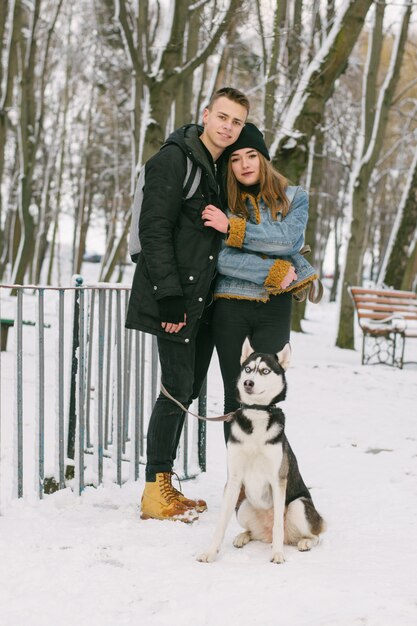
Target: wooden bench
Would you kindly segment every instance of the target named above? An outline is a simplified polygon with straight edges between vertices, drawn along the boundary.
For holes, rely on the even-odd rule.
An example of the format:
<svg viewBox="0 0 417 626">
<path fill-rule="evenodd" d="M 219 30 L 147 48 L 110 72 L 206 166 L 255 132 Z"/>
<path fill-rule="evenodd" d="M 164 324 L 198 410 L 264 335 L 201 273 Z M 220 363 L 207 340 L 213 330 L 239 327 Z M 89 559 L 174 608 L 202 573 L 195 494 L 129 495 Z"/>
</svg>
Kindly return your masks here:
<svg viewBox="0 0 417 626">
<path fill-rule="evenodd" d="M 1 351 L 6 351 L 7 349 L 8 334 L 9 328 L 14 326 L 15 321 L 16 320 L 12 319 L 0 318 L 1 346 Z M 27 320 L 23 320 L 22 323 L 24 325 L 34 326 L 37 324 L 33 321 Z M 52 325 L 44 323 L 44 328 L 50 328 Z"/>
<path fill-rule="evenodd" d="M 350 287 L 349 291 L 357 311 L 359 325 L 363 333 L 362 350 L 362 364 L 379 363 L 384 363 L 402 368 L 404 363 L 404 356 L 405 342 L 407 338 L 417 338 L 417 293 L 410 291 L 357 287 Z"/>
</svg>

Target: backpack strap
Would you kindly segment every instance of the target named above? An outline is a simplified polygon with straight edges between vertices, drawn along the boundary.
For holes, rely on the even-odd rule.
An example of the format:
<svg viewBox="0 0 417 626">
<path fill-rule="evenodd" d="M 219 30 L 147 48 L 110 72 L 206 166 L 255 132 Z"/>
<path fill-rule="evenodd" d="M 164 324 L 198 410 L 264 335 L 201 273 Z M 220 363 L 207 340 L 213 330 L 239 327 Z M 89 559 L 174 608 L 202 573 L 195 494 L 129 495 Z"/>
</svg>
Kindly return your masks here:
<svg viewBox="0 0 417 626">
<path fill-rule="evenodd" d="M 138 256 L 141 250 L 141 246 L 139 236 L 139 222 L 143 199 L 143 190 L 145 183 L 145 170 L 146 164 L 144 164 L 140 171 L 136 187 L 132 208 L 132 214 L 129 238 L 129 250 L 132 261 L 137 262 Z M 183 183 L 183 200 L 191 198 L 195 193 L 201 181 L 202 172 L 200 167 L 197 165 L 187 156 L 187 167 Z"/>
<path fill-rule="evenodd" d="M 136 263 L 141 249 L 139 237 L 139 221 L 143 198 L 143 189 L 145 182 L 145 165 L 143 165 L 140 171 L 138 180 L 136 186 L 131 214 L 131 223 L 129 237 L 129 251 L 132 261 Z"/>
<path fill-rule="evenodd" d="M 188 199 L 192 197 L 195 193 L 201 181 L 201 168 L 197 165 L 187 156 L 187 169 L 183 184 L 183 199 Z"/>
</svg>

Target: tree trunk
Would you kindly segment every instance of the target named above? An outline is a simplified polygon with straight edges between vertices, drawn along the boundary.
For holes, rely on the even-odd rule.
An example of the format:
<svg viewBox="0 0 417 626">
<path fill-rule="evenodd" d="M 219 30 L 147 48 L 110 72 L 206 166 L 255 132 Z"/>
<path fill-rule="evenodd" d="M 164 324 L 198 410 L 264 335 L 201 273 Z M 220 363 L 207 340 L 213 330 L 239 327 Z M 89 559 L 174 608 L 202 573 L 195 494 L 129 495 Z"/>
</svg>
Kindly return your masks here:
<svg viewBox="0 0 417 626">
<path fill-rule="evenodd" d="M 194 97 L 193 80 L 181 82 L 175 102 L 175 114 L 174 127 L 176 128 L 186 123 L 190 123 L 195 120 L 193 103 Z M 188 62 L 195 57 L 198 52 L 199 38 L 199 28 L 201 7 L 193 10 L 186 24 L 187 32 L 186 61 Z"/>
<path fill-rule="evenodd" d="M 319 192 L 322 181 L 323 165 L 324 138 L 322 130 L 318 129 L 314 143 L 314 147 L 310 153 L 313 160 L 310 180 L 306 184 L 309 194 L 309 219 L 306 231 L 305 239 L 306 243 L 310 245 L 311 251 L 309 258 L 310 262 L 315 266 L 317 257 L 316 252 L 316 237 L 319 209 L 320 211 L 320 196 Z M 298 303 L 293 307 L 292 320 L 292 330 L 302 332 L 301 322 L 305 315 L 307 301 Z"/>
<path fill-rule="evenodd" d="M 117 240 L 117 244 L 111 248 L 110 253 L 108 256 L 106 265 L 102 267 L 100 274 L 100 280 L 106 282 L 110 280 L 120 258 L 121 252 L 125 248 L 125 243 L 130 227 L 130 216 L 125 220 L 122 236 Z"/>
<path fill-rule="evenodd" d="M 329 302 L 335 302 L 337 298 L 338 289 L 339 285 L 340 273 L 340 255 L 341 243 L 339 233 L 338 222 L 339 224 L 341 218 L 335 217 L 334 234 L 334 258 L 333 279 L 332 286 L 330 291 Z"/>
<path fill-rule="evenodd" d="M 95 98 L 94 85 L 91 89 L 87 115 L 85 144 L 83 150 L 83 157 L 80 170 L 80 184 L 78 196 L 78 201 L 76 206 L 75 225 L 74 251 L 73 266 L 73 273 L 77 274 L 80 273 L 85 249 L 85 240 L 89 222 L 91 207 L 91 183 L 90 179 L 91 173 L 91 147 L 92 125 L 92 114 L 94 110 Z"/>
<path fill-rule="evenodd" d="M 410 172 L 398 210 L 398 218 L 393 228 L 392 238 L 393 244 L 389 246 L 386 254 L 388 261 L 385 270 L 384 266 L 381 273 L 384 283 L 397 289 L 403 289 L 404 284 L 411 285 L 414 278 L 411 273 L 413 265 L 413 253 L 410 255 L 409 251 L 415 237 L 417 230 L 417 150 L 416 150 Z"/>
<path fill-rule="evenodd" d="M 43 127 L 43 112 L 45 92 L 47 67 L 50 61 L 49 49 L 52 36 L 63 0 L 59 0 L 55 7 L 55 12 L 44 42 L 43 57 L 39 65 L 38 47 L 40 40 L 38 29 L 42 0 L 36 0 L 31 4 L 19 3 L 18 15 L 20 24 L 19 57 L 19 113 L 18 132 L 20 183 L 18 208 L 20 221 L 22 226 L 22 236 L 12 274 L 12 280 L 17 283 L 22 283 L 27 269 L 32 260 L 35 241 L 35 223 L 31 210 L 33 192 L 32 187 L 38 146 Z"/>
<path fill-rule="evenodd" d="M 20 23 L 19 60 L 19 120 L 18 127 L 19 167 L 20 171 L 18 201 L 19 217 L 22 233 L 16 258 L 12 273 L 12 283 L 23 284 L 25 274 L 33 255 L 35 226 L 33 217 L 30 211 L 32 192 L 32 179 L 34 163 L 35 94 L 35 75 L 36 41 L 35 32 L 39 17 L 41 0 L 36 0 L 33 6 L 33 10 L 29 16 L 27 7 L 20 6 L 19 17 Z M 29 35 L 27 40 L 24 35 L 24 31 L 27 27 L 27 22 L 30 22 Z"/>
<path fill-rule="evenodd" d="M 269 65 L 266 61 L 266 82 L 264 98 L 264 120 L 265 138 L 267 145 L 271 145 L 275 134 L 276 108 L 276 103 L 275 98 L 278 85 L 278 69 L 279 61 L 282 61 L 282 57 L 284 45 L 282 40 L 287 16 L 287 1 L 279 1 L 276 5 L 274 20 L 273 38 Z"/>
<path fill-rule="evenodd" d="M 288 78 L 291 83 L 297 81 L 297 76 L 300 70 L 301 62 L 301 46 L 302 16 L 303 0 L 293 0 L 293 12 L 291 24 L 288 24 L 289 20 L 289 14 L 287 17 L 288 30 L 289 32 L 287 38 L 288 62 Z M 314 32 L 314 27 L 311 31 Z M 313 34 L 311 38 L 313 39 Z"/>
<path fill-rule="evenodd" d="M 50 197 L 51 185 L 54 175 L 59 148 L 59 141 L 55 146 L 51 146 L 49 151 L 48 160 L 45 168 L 43 186 L 40 204 L 39 218 L 37 228 L 37 234 L 35 244 L 33 267 L 33 273 L 31 282 L 36 284 L 40 282 L 42 266 L 44 261 L 46 252 L 48 247 L 48 233 L 53 217 L 53 213 L 50 204 Z M 56 123 L 56 127 L 58 127 L 58 120 L 59 116 L 57 116 Z"/>
<path fill-rule="evenodd" d="M 82 209 L 82 219 L 80 227 L 77 250 L 78 254 L 76 261 L 76 272 L 77 274 L 81 272 L 82 265 L 86 249 L 86 241 L 91 218 L 92 208 L 92 200 L 91 181 L 89 180 L 84 201 L 85 203 Z M 92 172 L 88 172 L 89 179 Z"/>
<path fill-rule="evenodd" d="M 8 126 L 8 121 L 7 112 L 12 103 L 14 81 L 17 74 L 17 43 L 19 36 L 20 22 L 18 8 L 18 0 L 11 0 L 11 2 L 4 0 L 0 4 L 0 44 L 4 42 L 7 16 L 9 16 L 9 22 L 8 37 L 4 47 L 1 45 L 1 48 L 4 58 L 0 58 L 0 187 L 3 180 L 3 175 L 6 143 Z M 0 250 L 3 245 L 3 236 L 1 227 L 3 220 L 2 212 L 3 202 L 2 194 L 0 190 Z"/>
<path fill-rule="evenodd" d="M 400 289 L 404 290 L 416 290 L 417 286 L 416 282 L 417 272 L 417 240 L 414 246 L 414 248 L 412 252 L 408 258 L 404 273 L 404 274 Z"/>
<path fill-rule="evenodd" d="M 358 163 L 351 176 L 350 191 L 350 202 L 352 219 L 343 280 L 338 334 L 336 343 L 337 347 L 354 349 L 354 308 L 347 287 L 362 284 L 362 275 L 363 259 L 366 243 L 364 236 L 366 230 L 368 207 L 368 189 L 371 176 L 383 143 L 390 107 L 398 81 L 407 37 L 411 6 L 404 8 L 401 18 L 401 26 L 397 34 L 391 56 L 390 65 L 385 81 L 380 90 L 376 112 L 373 119 L 372 130 L 367 128 L 366 116 L 362 116 L 362 127 L 360 135 L 364 137 L 362 152 L 359 156 Z M 370 73 L 370 85 L 374 86 L 374 75 Z M 376 19 L 376 25 L 382 29 L 382 23 Z M 374 64 L 380 61 L 371 55 Z M 374 33 L 373 42 L 378 37 L 378 33 Z"/>
<path fill-rule="evenodd" d="M 55 254 L 55 250 L 57 238 L 61 205 L 61 190 L 64 172 L 64 166 L 67 143 L 67 121 L 69 109 L 69 90 L 72 73 L 72 67 L 69 54 L 71 35 L 72 11 L 71 11 L 68 22 L 67 39 L 67 54 L 65 72 L 65 82 L 62 97 L 62 120 L 61 124 L 62 132 L 59 143 L 59 148 L 57 172 L 56 185 L 55 208 L 52 219 L 53 223 L 53 230 L 50 245 L 50 251 L 48 268 L 47 273 L 47 284 L 51 286 L 54 266 Z"/>
<path fill-rule="evenodd" d="M 308 159 L 308 145 L 317 127 L 323 122 L 324 106 L 333 92 L 335 82 L 345 69 L 351 52 L 357 40 L 369 8 L 372 4 L 372 0 L 347 0 L 339 10 L 339 17 L 335 22 L 320 50 L 298 81 L 298 88 L 294 89 L 295 94 L 282 121 L 282 130 L 278 135 L 271 148 L 274 166 L 296 184 L 300 181 L 307 167 Z"/>
</svg>

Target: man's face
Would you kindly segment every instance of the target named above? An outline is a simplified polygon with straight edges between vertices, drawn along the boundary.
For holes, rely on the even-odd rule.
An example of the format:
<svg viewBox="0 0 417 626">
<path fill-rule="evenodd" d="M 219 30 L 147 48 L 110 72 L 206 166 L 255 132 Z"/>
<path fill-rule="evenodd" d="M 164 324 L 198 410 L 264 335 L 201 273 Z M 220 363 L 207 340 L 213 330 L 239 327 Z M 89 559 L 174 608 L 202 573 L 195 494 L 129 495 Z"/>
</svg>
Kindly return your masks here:
<svg viewBox="0 0 417 626">
<path fill-rule="evenodd" d="M 244 125 L 247 115 L 247 111 L 245 107 L 225 97 L 219 97 L 213 104 L 211 110 L 205 109 L 203 115 L 204 130 L 200 138 L 212 154 L 214 159 L 218 158 L 224 150 L 227 147 L 236 141 Z"/>
</svg>

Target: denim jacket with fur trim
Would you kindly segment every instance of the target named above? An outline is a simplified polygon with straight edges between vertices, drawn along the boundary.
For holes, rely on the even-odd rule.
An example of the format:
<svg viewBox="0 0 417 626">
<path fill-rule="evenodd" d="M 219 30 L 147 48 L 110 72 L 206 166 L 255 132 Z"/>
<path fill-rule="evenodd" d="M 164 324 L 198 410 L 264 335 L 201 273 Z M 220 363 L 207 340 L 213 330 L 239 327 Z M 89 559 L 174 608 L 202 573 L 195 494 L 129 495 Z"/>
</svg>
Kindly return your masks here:
<svg viewBox="0 0 417 626">
<path fill-rule="evenodd" d="M 261 197 L 255 198 L 248 195 L 245 202 L 249 212 L 249 219 L 235 217 L 232 213 L 227 214 L 231 221 L 231 229 L 229 235 L 223 242 L 217 264 L 218 274 L 215 290 L 215 298 L 238 298 L 262 301 L 268 301 L 271 294 L 277 294 L 285 292 L 280 288 L 280 283 L 288 271 L 289 266 L 293 265 L 298 277 L 285 291 L 295 293 L 305 287 L 317 277 L 316 271 L 300 252 L 304 242 L 304 233 L 308 219 L 308 196 L 304 189 L 298 186 L 290 186 L 285 190 L 291 205 L 285 219 L 278 213 L 277 220 L 273 219 L 271 213 Z"/>
</svg>

